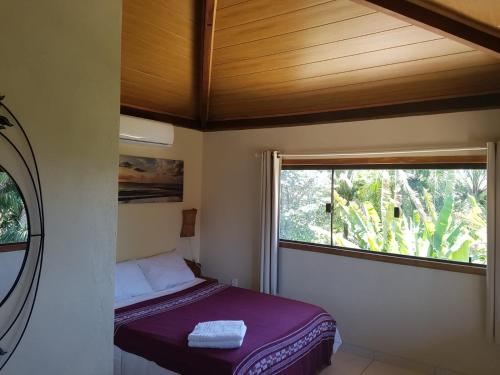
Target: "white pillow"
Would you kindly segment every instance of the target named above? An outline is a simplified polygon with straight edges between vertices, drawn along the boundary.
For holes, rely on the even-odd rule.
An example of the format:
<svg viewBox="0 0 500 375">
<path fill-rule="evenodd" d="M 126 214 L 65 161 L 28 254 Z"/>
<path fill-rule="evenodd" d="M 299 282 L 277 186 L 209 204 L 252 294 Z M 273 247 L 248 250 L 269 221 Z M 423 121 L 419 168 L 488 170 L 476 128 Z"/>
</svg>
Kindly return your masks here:
<svg viewBox="0 0 500 375">
<path fill-rule="evenodd" d="M 144 274 L 138 265 L 136 260 L 118 263 L 116 264 L 115 283 L 115 300 L 119 300 L 146 294 L 149 293 L 153 293 L 153 289 L 146 279 Z"/>
<path fill-rule="evenodd" d="M 154 291 L 159 291 L 194 280 L 195 276 L 182 257 L 175 250 L 170 252 L 147 258 L 141 259 L 137 261 L 139 265 Z"/>
</svg>

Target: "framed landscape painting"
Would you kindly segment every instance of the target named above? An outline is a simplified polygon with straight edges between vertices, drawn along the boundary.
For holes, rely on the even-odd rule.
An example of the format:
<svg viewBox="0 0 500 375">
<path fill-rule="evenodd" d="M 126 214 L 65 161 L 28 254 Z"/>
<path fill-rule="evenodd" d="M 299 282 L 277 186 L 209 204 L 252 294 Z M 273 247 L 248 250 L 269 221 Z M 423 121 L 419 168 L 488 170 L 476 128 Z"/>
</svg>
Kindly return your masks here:
<svg viewBox="0 0 500 375">
<path fill-rule="evenodd" d="M 184 164 L 182 160 L 173 160 L 154 158 L 140 157 L 125 155 L 120 155 L 119 166 L 119 202 L 126 203 L 178 202 L 183 202 L 183 188 Z"/>
</svg>

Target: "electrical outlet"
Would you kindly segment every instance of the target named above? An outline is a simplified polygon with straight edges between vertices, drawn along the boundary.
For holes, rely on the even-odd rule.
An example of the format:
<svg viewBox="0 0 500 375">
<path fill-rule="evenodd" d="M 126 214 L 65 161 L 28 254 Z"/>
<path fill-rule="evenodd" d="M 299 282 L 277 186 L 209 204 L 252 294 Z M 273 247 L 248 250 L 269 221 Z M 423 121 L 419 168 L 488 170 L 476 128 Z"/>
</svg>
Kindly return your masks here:
<svg viewBox="0 0 500 375">
<path fill-rule="evenodd" d="M 235 287 L 237 287 L 239 282 L 238 278 L 233 278 L 231 281 L 231 285 Z"/>
</svg>

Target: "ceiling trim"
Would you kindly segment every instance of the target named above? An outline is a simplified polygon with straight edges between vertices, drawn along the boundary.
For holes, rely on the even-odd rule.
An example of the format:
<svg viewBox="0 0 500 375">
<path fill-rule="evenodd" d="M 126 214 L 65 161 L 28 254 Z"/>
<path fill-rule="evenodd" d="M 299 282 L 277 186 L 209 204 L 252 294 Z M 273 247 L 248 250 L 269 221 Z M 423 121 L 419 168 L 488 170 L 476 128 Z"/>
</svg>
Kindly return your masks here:
<svg viewBox="0 0 500 375">
<path fill-rule="evenodd" d="M 500 40 L 499 36 L 494 34 L 495 30 L 490 33 L 483 28 L 472 26 L 470 20 L 466 20 L 457 14 L 448 15 L 443 12 L 439 12 L 429 6 L 411 1 L 405 0 L 354 0 L 355 2 L 396 17 L 401 18 L 406 21 L 431 30 L 442 35 L 456 39 L 473 47 L 493 54 L 498 57 L 500 54 Z"/>
<path fill-rule="evenodd" d="M 213 44 L 214 38 L 215 24 L 217 4 L 217 0 L 204 0 L 204 6 L 202 28 L 201 68 L 200 79 L 200 96 L 199 115 L 202 126 L 205 127 L 208 117 L 210 101 L 211 80 L 212 68 Z"/>
<path fill-rule="evenodd" d="M 124 105 L 121 105 L 120 112 L 122 115 L 126 115 L 148 119 L 163 122 L 172 124 L 176 126 L 197 130 L 202 130 L 202 127 L 200 121 L 183 117 L 181 117 L 165 113 L 161 113 L 148 110 L 136 108 Z"/>
<path fill-rule="evenodd" d="M 281 127 L 355 121 L 386 118 L 422 115 L 453 112 L 458 112 L 474 110 L 500 108 L 500 93 L 490 93 L 492 94 L 440 99 L 436 99 L 424 101 L 394 104 L 381 106 L 340 110 L 327 112 L 283 116 L 260 118 L 246 118 L 240 119 L 218 120 L 208 122 L 206 131 L 239 130 L 248 129 Z"/>
<path fill-rule="evenodd" d="M 273 117 L 233 119 L 208 121 L 205 127 L 197 120 L 122 105 L 120 113 L 126 115 L 170 123 L 176 126 L 202 131 L 218 131 L 284 127 L 367 120 L 443 113 L 500 108 L 500 92 L 481 95 L 414 102 L 394 104 L 382 106 L 332 111 L 325 112 Z"/>
</svg>

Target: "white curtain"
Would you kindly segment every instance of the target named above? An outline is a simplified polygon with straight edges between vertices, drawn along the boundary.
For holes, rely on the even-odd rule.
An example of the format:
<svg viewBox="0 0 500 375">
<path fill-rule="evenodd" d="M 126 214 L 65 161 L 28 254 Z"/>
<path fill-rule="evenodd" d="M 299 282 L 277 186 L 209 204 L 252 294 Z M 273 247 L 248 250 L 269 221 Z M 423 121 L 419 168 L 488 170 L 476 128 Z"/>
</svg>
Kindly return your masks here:
<svg viewBox="0 0 500 375">
<path fill-rule="evenodd" d="M 279 200 L 281 161 L 277 151 L 266 151 L 262 153 L 261 180 L 261 258 L 260 281 L 260 292 L 276 295 L 278 291 L 278 222 Z"/>
<path fill-rule="evenodd" d="M 487 173 L 488 185 L 487 189 L 488 195 L 487 219 L 488 231 L 487 241 L 488 245 L 487 270 L 487 335 L 490 342 L 494 342 L 500 345 L 500 142 L 489 142 L 487 157 L 488 169 Z"/>
</svg>

